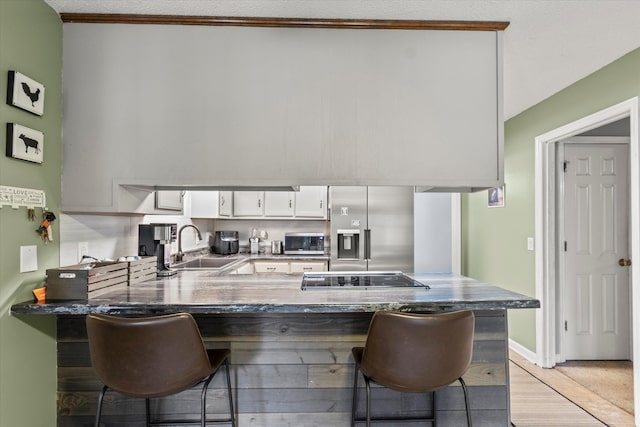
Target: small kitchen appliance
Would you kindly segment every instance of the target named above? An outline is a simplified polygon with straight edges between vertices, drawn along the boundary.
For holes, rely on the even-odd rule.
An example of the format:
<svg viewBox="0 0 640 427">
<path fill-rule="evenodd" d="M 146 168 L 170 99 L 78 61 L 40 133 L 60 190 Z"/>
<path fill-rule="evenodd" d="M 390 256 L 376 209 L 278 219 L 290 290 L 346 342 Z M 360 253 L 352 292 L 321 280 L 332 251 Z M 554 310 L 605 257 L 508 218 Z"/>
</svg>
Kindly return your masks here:
<svg viewBox="0 0 640 427">
<path fill-rule="evenodd" d="M 177 229 L 177 224 L 139 224 L 139 235 L 138 256 L 157 256 L 157 275 L 164 277 L 174 275 L 178 271 L 170 269 L 171 257 L 171 243 L 176 241 Z"/>
<path fill-rule="evenodd" d="M 239 250 L 239 242 L 238 231 L 216 231 L 214 234 L 214 244 L 212 248 L 213 253 L 222 255 L 226 255 L 237 254 Z"/>
<path fill-rule="evenodd" d="M 275 240 L 271 242 L 271 251 L 272 255 L 279 255 L 283 254 L 284 249 L 283 248 L 283 242 L 278 240 Z"/>
<path fill-rule="evenodd" d="M 324 233 L 312 232 L 290 232 L 285 233 L 284 246 L 284 253 L 288 255 L 324 255 L 325 249 L 324 245 L 325 239 Z"/>
</svg>

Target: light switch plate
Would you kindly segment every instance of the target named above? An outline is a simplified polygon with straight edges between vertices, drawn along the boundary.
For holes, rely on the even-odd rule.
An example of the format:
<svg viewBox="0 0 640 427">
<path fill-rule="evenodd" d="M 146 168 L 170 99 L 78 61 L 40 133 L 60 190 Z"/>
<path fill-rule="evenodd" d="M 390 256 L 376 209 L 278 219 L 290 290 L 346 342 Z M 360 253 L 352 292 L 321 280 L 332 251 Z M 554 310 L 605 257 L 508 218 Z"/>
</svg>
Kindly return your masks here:
<svg viewBox="0 0 640 427">
<path fill-rule="evenodd" d="M 37 261 L 37 246 L 33 245 L 28 246 L 20 246 L 20 272 L 29 272 L 38 270 Z"/>
<path fill-rule="evenodd" d="M 529 251 L 533 251 L 535 249 L 534 238 L 532 237 L 528 237 L 527 240 L 527 248 Z"/>
</svg>

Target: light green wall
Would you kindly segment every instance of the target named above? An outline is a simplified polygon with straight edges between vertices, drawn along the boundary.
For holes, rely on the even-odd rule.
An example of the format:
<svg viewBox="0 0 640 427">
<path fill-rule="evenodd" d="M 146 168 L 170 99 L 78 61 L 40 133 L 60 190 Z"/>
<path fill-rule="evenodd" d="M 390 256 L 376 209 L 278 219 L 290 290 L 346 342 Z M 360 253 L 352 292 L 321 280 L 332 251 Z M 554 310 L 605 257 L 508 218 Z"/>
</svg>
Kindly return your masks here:
<svg viewBox="0 0 640 427">
<path fill-rule="evenodd" d="M 45 245 L 35 231 L 41 219 L 41 212 L 37 212 L 37 222 L 29 222 L 25 208 L 15 209 L 5 206 L 0 209 L 0 427 L 23 426 L 56 426 L 56 361 L 55 318 L 47 316 L 19 317 L 10 315 L 10 306 L 14 303 L 32 299 L 31 290 L 43 283 L 46 269 L 59 266 L 59 240 Z M 48 208 L 59 216 L 61 192 L 61 124 L 62 24 L 57 14 L 42 0 L 0 0 L 0 135 L 1 150 L 5 150 L 6 122 L 21 124 L 44 132 L 44 161 L 41 165 L 0 156 L 0 185 L 38 189 L 45 191 Z M 17 70 L 45 85 L 45 111 L 42 118 L 6 104 L 8 70 Z M 23 245 L 37 245 L 38 271 L 29 273 L 19 273 L 19 248 Z M 59 226 L 54 223 L 54 238 L 58 236 Z"/>
<path fill-rule="evenodd" d="M 505 186 L 506 199 L 504 208 L 487 208 L 487 191 L 463 196 L 462 204 L 463 232 L 463 271 L 465 275 L 531 296 L 535 296 L 535 267 L 534 252 L 527 250 L 526 238 L 534 236 L 534 138 L 549 131 L 628 99 L 640 95 L 640 49 L 638 49 L 513 118 L 505 123 Z M 535 352 L 535 310 L 511 310 L 509 314 L 509 338 Z"/>
</svg>

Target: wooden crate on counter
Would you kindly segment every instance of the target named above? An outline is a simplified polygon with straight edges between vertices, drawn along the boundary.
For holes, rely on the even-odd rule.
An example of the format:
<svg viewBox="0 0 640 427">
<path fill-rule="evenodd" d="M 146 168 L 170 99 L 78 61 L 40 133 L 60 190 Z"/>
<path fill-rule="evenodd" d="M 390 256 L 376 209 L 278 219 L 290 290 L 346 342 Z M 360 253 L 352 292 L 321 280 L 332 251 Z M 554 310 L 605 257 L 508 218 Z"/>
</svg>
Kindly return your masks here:
<svg viewBox="0 0 640 427">
<path fill-rule="evenodd" d="M 147 257 L 143 257 L 137 260 L 132 261 L 128 261 L 128 281 L 129 285 L 156 279 L 157 275 L 157 256 L 151 256 Z"/>
<path fill-rule="evenodd" d="M 87 301 L 90 296 L 97 296 L 107 290 L 111 290 L 115 287 L 120 286 L 127 286 L 128 280 L 128 264 L 125 262 L 97 262 L 95 263 L 74 265 L 53 269 L 47 269 L 46 292 L 46 300 L 50 301 L 71 300 Z"/>
</svg>

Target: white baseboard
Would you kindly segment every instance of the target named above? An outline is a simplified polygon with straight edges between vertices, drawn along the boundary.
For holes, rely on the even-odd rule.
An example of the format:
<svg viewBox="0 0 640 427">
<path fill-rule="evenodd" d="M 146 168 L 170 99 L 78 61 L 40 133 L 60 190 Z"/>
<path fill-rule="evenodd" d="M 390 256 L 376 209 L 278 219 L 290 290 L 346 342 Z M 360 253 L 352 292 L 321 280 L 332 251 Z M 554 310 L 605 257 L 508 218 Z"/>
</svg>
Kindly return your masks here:
<svg viewBox="0 0 640 427">
<path fill-rule="evenodd" d="M 536 353 L 532 351 L 513 340 L 509 338 L 509 349 L 517 353 L 524 358 L 533 364 L 537 364 L 537 357 Z"/>
</svg>

